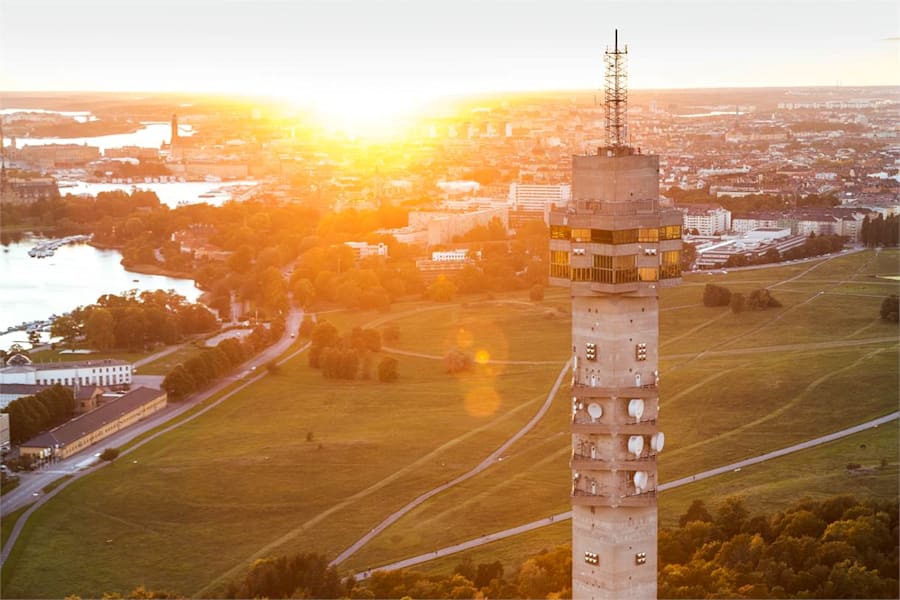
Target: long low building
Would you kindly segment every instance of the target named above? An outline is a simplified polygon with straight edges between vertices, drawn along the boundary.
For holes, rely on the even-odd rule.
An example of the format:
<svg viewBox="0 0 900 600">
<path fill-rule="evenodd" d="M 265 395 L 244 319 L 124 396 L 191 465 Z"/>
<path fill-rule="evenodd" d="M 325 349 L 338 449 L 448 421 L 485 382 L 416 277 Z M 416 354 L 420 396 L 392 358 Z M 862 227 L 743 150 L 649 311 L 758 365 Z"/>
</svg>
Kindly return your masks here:
<svg viewBox="0 0 900 600">
<path fill-rule="evenodd" d="M 35 437 L 20 446 L 20 453 L 42 459 L 53 458 L 66 458 L 92 445 L 164 408 L 167 403 L 167 395 L 165 391 L 144 387 L 140 387 Z"/>
<path fill-rule="evenodd" d="M 104 359 L 42 363 L 34 363 L 26 355 L 16 354 L 6 359 L 6 365 L 0 368 L 0 384 L 15 384 L 48 385 L 59 384 L 67 386 L 81 385 L 116 386 L 130 385 L 132 381 L 133 365 L 125 361 L 114 359 Z"/>
</svg>

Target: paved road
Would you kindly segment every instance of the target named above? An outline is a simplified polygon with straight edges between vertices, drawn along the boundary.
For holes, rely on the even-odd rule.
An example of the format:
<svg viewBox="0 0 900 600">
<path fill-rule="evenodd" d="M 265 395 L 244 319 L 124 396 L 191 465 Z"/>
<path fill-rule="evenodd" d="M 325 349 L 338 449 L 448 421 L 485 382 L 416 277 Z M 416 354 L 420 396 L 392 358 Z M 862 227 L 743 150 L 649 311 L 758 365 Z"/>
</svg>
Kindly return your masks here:
<svg viewBox="0 0 900 600">
<path fill-rule="evenodd" d="M 337 565 L 343 562 L 365 544 L 403 516 L 430 498 L 452 487 L 477 475 L 501 460 L 503 454 L 516 442 L 532 429 L 543 417 L 549 409 L 556 394 L 565 379 L 571 366 L 570 360 L 562 368 L 544 403 L 528 423 L 506 441 L 473 469 L 442 485 L 425 492 L 401 508 L 390 515 L 375 527 L 345 550 L 332 561 L 329 565 Z"/>
<path fill-rule="evenodd" d="M 23 473 L 18 487 L 1 498 L 0 513 L 7 514 L 24 506 L 31 502 L 35 502 L 17 521 L 7 542 L 0 553 L 0 564 L 5 562 L 25 523 L 32 513 L 72 482 L 108 464 L 96 461 L 100 450 L 107 447 L 120 447 L 142 434 L 161 426 L 237 382 L 243 382 L 239 386 L 202 410 L 150 436 L 122 453 L 123 457 L 151 440 L 196 418 L 265 376 L 266 370 L 254 371 L 254 367 L 276 359 L 286 351 L 294 341 L 290 334 L 297 331 L 303 315 L 303 310 L 292 310 L 288 315 L 285 333 L 280 340 L 235 370 L 234 374 L 224 377 L 212 386 L 189 397 L 183 402 L 168 405 L 165 409 L 138 423 L 105 439 L 100 443 L 68 458 L 31 473 Z M 42 493 L 43 488 L 64 475 L 72 476 L 47 494 Z M 308 348 L 308 343 L 288 356 L 281 359 L 280 364 Z"/>
<path fill-rule="evenodd" d="M 900 412 L 896 412 L 840 431 L 803 442 L 778 450 L 662 484 L 658 489 L 662 491 L 678 487 L 731 471 L 831 442 L 844 437 L 891 422 L 900 418 Z M 508 529 L 483 536 L 379 567 L 376 570 L 391 570 L 405 568 L 486 544 L 559 522 L 571 519 L 571 511 L 562 513 Z M 367 579 L 373 570 L 367 570 L 353 575 L 358 580 Z"/>
</svg>

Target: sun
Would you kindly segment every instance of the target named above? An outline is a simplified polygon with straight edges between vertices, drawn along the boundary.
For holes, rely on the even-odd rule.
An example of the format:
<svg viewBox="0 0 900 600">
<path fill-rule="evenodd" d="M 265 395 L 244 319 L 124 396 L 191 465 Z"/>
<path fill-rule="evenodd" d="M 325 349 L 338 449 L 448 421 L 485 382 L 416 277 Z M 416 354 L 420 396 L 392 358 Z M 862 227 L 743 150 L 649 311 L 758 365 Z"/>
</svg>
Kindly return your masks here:
<svg viewBox="0 0 900 600">
<path fill-rule="evenodd" d="M 314 96 L 301 101 L 310 107 L 315 117 L 325 130 L 352 138 L 376 141 L 386 141 L 400 139 L 420 116 L 424 99 L 413 90 L 395 88 L 363 89 L 352 91 L 341 91 L 318 90 Z"/>
</svg>

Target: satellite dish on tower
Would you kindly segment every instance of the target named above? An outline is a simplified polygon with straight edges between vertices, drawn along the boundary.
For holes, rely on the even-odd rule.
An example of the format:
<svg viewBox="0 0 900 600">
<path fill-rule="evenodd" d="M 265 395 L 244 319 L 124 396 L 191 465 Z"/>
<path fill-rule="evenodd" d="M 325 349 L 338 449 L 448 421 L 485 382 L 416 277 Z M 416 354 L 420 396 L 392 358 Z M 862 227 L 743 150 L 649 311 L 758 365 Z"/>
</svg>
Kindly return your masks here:
<svg viewBox="0 0 900 600">
<path fill-rule="evenodd" d="M 635 455 L 636 457 L 640 455 L 643 450 L 644 444 L 644 439 L 642 435 L 629 436 L 627 447 L 628 447 L 628 452 Z"/>
<path fill-rule="evenodd" d="M 643 414 L 644 408 L 644 401 L 641 399 L 633 399 L 629 401 L 628 408 L 628 415 L 639 421 Z"/>
<path fill-rule="evenodd" d="M 665 436 L 663 432 L 657 432 L 651 436 L 650 442 L 650 446 L 652 450 L 656 452 L 660 452 L 663 448 L 665 443 Z"/>
<path fill-rule="evenodd" d="M 644 471 L 638 471 L 634 473 L 633 480 L 635 486 L 638 491 L 644 491 L 647 487 L 649 479 L 648 473 Z"/>
<path fill-rule="evenodd" d="M 591 419 L 595 421 L 601 417 L 603 413 L 602 407 L 596 403 L 590 403 L 587 410 L 591 418 Z"/>
</svg>

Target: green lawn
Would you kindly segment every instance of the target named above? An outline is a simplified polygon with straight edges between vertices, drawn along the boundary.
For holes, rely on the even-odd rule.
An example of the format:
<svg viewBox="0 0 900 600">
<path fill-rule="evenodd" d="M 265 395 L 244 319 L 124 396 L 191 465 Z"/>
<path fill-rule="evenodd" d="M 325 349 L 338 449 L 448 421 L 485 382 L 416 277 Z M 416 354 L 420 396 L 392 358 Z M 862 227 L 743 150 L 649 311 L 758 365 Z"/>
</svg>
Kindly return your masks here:
<svg viewBox="0 0 900 600">
<path fill-rule="evenodd" d="M 144 446 L 127 459 L 70 485 L 34 515 L 2 574 L 4 594 L 15 597 L 84 596 L 131 589 L 140 584 L 190 595 L 216 596 L 257 557 L 305 550 L 334 556 L 409 500 L 473 467 L 530 419 L 543 401 L 569 352 L 568 290 L 549 289 L 543 302 L 532 303 L 524 292 L 446 304 L 406 302 L 386 313 L 341 311 L 319 315 L 345 332 L 357 325 L 381 327 L 395 320 L 401 335 L 396 348 L 440 357 L 454 346 L 505 361 L 545 361 L 549 364 L 479 365 L 474 372 L 455 377 L 445 373 L 441 361 L 399 355 L 401 380 L 394 384 L 325 381 L 301 355 L 200 418 Z M 776 449 L 896 410 L 898 371 L 897 328 L 878 321 L 879 300 L 893 288 L 873 282 L 874 252 L 822 261 L 719 275 L 688 275 L 683 286 L 664 290 L 662 298 L 661 427 L 668 435 L 659 475 L 665 481 Z M 569 466 L 568 392 L 563 388 L 547 416 L 494 466 L 473 478 L 430 499 L 380 534 L 343 565 L 347 570 L 382 564 L 564 511 L 568 506 Z M 887 459 L 894 466 L 867 479 L 830 476 L 839 453 L 820 459 L 817 448 L 795 456 L 822 466 L 822 476 L 806 479 L 809 494 L 831 494 L 850 487 L 862 494 L 881 495 L 890 481 L 896 494 L 896 452 Z M 742 292 L 771 285 L 783 308 L 733 314 L 727 309 L 701 306 L 704 283 L 717 282 Z M 776 507 L 786 498 L 793 472 L 775 461 L 713 480 L 734 480 Z M 495 546 L 494 556 L 520 557 L 554 544 L 553 531 L 567 537 L 568 528 L 556 525 Z M 668 523 L 680 513 L 682 489 L 661 496 L 661 518 Z M 887 338 L 858 346 L 772 349 L 777 346 Z M 743 478 L 758 473 L 768 489 Z M 91 558 L 89 570 L 77 557 Z"/>
<path fill-rule="evenodd" d="M 391 385 L 369 382 L 330 382 L 306 366 L 303 354 L 283 368 L 283 375 L 268 377 L 202 417 L 149 444 L 116 464 L 70 486 L 29 521 L 29 535 L 3 568 L 5 593 L 25 597 L 62 596 L 69 593 L 89 595 L 112 589 L 127 590 L 135 583 L 196 594 L 210 581 L 247 565 L 256 552 L 281 537 L 266 553 L 296 551 L 314 546 L 334 555 L 408 499 L 472 467 L 531 417 L 543 400 L 546 390 L 557 375 L 558 367 L 509 367 L 496 374 L 487 369 L 461 377 L 446 376 L 439 362 L 401 358 L 401 381 Z M 76 563 L 47 571 L 37 566 L 66 554 L 91 556 L 99 565 L 87 571 Z"/>
<path fill-rule="evenodd" d="M 158 359 L 149 363 L 145 364 L 138 368 L 138 373 L 142 375 L 166 375 L 177 365 L 185 362 L 191 358 L 200 354 L 205 348 L 200 340 L 196 345 L 189 343 Z"/>
</svg>

